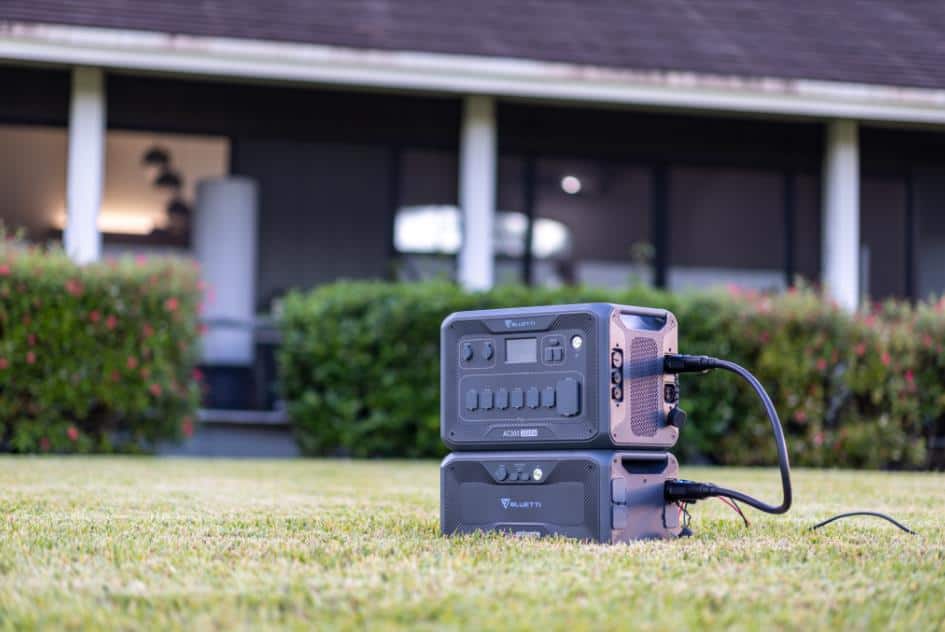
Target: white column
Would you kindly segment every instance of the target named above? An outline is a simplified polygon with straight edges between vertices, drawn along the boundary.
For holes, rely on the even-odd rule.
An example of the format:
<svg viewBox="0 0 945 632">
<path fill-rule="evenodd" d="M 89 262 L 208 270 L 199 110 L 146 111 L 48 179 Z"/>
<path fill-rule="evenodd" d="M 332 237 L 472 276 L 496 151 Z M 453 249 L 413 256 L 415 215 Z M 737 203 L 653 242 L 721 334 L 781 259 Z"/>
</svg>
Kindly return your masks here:
<svg viewBox="0 0 945 632">
<path fill-rule="evenodd" d="M 823 173 L 822 281 L 828 293 L 844 308 L 850 311 L 857 310 L 860 298 L 859 278 L 860 244 L 859 173 L 858 127 L 856 121 L 836 120 L 828 123 Z"/>
<path fill-rule="evenodd" d="M 470 96 L 465 99 L 461 132 L 460 149 L 459 200 L 463 215 L 463 243 L 459 258 L 459 280 L 465 288 L 476 290 L 492 288 L 494 280 L 494 252 L 493 229 L 495 214 L 497 160 L 495 106 L 493 98 L 484 96 Z"/>
<path fill-rule="evenodd" d="M 66 197 L 67 215 L 64 233 L 64 246 L 67 253 L 78 263 L 85 263 L 99 259 L 101 252 L 101 238 L 97 223 L 103 192 L 105 145 L 105 123 L 106 115 L 104 73 L 99 68 L 76 67 L 73 71 L 70 110 Z"/>
<path fill-rule="evenodd" d="M 202 339 L 204 364 L 213 365 L 251 366 L 254 358 L 254 338 L 252 326 L 255 315 L 258 225 L 258 187 L 253 179 L 237 176 L 203 179 L 197 185 L 195 212 L 193 216 L 192 233 L 193 251 L 200 263 L 201 277 L 209 287 L 204 318 L 211 322 L 208 333 Z M 228 327 L 226 322 L 215 324 L 211 321 L 230 321 Z"/>
</svg>

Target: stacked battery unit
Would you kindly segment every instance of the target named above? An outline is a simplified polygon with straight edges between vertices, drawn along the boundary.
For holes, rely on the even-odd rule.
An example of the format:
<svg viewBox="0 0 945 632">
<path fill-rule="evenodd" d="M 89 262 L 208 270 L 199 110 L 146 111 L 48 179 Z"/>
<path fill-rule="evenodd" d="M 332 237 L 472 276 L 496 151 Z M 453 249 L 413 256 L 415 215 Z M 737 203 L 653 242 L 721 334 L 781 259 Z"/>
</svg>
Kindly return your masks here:
<svg viewBox="0 0 945 632">
<path fill-rule="evenodd" d="M 441 326 L 441 436 L 452 452 L 441 464 L 441 528 L 444 534 L 494 530 L 520 535 L 561 535 L 603 542 L 676 537 L 682 532 L 679 507 L 664 499 L 664 481 L 678 477 L 678 461 L 668 452 L 675 444 L 686 415 L 678 407 L 679 391 L 676 375 L 664 372 L 663 355 L 677 353 L 677 319 L 666 310 L 596 303 L 586 304 L 461 312 L 450 315 Z"/>
</svg>

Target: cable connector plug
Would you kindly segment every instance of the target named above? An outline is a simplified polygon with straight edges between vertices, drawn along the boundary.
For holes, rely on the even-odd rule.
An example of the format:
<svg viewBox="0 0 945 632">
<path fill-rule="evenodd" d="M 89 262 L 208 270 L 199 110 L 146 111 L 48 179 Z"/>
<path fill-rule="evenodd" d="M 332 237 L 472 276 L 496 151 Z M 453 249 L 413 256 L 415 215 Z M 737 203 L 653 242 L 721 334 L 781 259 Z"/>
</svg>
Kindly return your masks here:
<svg viewBox="0 0 945 632">
<path fill-rule="evenodd" d="M 710 483 L 704 483 L 683 479 L 671 479 L 664 482 L 664 498 L 668 503 L 683 502 L 693 503 L 700 500 L 714 496 L 718 494 L 718 488 L 714 485 Z"/>
<path fill-rule="evenodd" d="M 703 355 L 668 354 L 664 356 L 664 372 L 673 374 L 684 373 L 702 373 L 718 367 L 718 361 L 714 358 Z"/>
</svg>

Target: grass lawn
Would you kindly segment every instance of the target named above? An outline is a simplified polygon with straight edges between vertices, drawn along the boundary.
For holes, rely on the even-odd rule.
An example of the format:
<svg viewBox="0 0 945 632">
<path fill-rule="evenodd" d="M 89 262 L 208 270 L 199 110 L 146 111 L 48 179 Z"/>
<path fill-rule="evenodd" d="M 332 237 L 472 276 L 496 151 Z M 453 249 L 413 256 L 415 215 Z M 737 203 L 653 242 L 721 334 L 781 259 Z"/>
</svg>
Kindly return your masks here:
<svg viewBox="0 0 945 632">
<path fill-rule="evenodd" d="M 157 460 L 142 458 L 0 458 L 0 627 L 66 626 L 192 628 L 273 625 L 296 627 L 405 627 L 516 629 L 690 629 L 709 625 L 743 629 L 945 629 L 945 475 L 796 471 L 796 507 L 784 518 L 751 513 L 749 531 L 720 501 L 702 502 L 693 507 L 693 539 L 605 547 L 560 540 L 533 541 L 481 536 L 447 539 L 438 534 L 438 467 L 434 462 L 410 462 Z M 777 478 L 774 470 L 682 468 L 684 476 L 742 487 L 775 501 Z M 921 533 L 915 538 L 867 517 L 840 522 L 812 534 L 806 529 L 816 520 L 854 507 L 888 511 Z"/>
</svg>

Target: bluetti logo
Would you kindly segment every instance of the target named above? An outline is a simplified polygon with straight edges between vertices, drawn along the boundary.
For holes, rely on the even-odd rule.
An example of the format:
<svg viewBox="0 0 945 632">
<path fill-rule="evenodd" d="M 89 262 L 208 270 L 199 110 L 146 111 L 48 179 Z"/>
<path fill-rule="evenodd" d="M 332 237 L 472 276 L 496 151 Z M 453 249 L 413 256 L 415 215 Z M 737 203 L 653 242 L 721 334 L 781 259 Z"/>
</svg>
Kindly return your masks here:
<svg viewBox="0 0 945 632">
<path fill-rule="evenodd" d="M 541 509 L 543 504 L 539 501 L 531 500 L 521 501 L 517 501 L 507 497 L 504 497 L 499 499 L 504 510 L 515 509 Z"/>
<path fill-rule="evenodd" d="M 519 329 L 537 327 L 537 321 L 533 319 L 516 320 L 512 319 L 505 319 L 504 322 L 507 329 Z"/>
</svg>

